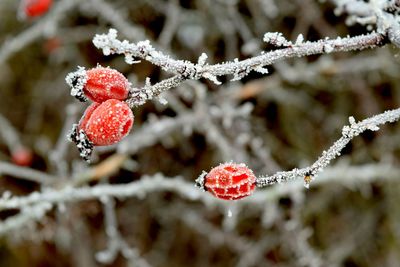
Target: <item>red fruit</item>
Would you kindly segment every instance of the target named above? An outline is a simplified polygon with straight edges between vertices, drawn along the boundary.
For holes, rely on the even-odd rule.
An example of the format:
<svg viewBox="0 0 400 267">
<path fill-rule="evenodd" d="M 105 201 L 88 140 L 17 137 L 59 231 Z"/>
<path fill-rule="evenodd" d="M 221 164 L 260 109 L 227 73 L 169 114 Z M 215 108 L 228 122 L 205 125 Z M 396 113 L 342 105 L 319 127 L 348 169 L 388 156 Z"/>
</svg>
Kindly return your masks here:
<svg viewBox="0 0 400 267">
<path fill-rule="evenodd" d="M 48 11 L 51 6 L 53 1 L 51 0 L 22 0 L 20 4 L 20 11 L 19 11 L 22 16 L 31 18 L 40 16 L 44 14 Z"/>
<path fill-rule="evenodd" d="M 11 158 L 12 162 L 17 165 L 22 166 L 29 166 L 32 164 L 33 156 L 32 152 L 29 148 L 23 147 L 19 147 L 12 151 Z"/>
<path fill-rule="evenodd" d="M 78 128 L 84 130 L 85 130 L 88 123 L 93 113 L 101 104 L 99 103 L 94 102 L 94 103 L 87 107 L 80 121 L 79 120 L 79 124 Z"/>
<path fill-rule="evenodd" d="M 116 70 L 110 68 L 106 68 L 98 66 L 98 67 L 91 69 L 86 72 L 87 78 L 86 84 L 84 88 L 84 92 L 87 97 L 93 101 L 98 102 L 103 102 L 109 99 L 125 100 L 128 96 L 129 90 L 129 81 L 121 73 Z"/>
<path fill-rule="evenodd" d="M 247 196 L 251 195 L 255 188 L 256 178 L 252 171 L 244 164 L 226 163 L 218 166 L 212 169 L 205 177 L 206 178 L 201 177 L 197 181 L 200 187 L 209 192 L 218 198 L 228 200 L 235 200 L 243 198 Z"/>
<path fill-rule="evenodd" d="M 134 119 L 133 113 L 126 103 L 115 99 L 110 99 L 102 103 L 94 103 L 87 108 L 78 125 L 74 125 L 73 129 L 69 136 L 70 140 L 76 143 L 82 157 L 86 160 L 88 160 L 94 146 L 103 146 L 115 144 L 123 139 L 130 131 L 132 127 Z"/>
<path fill-rule="evenodd" d="M 99 102 L 100 103 L 110 99 L 124 100 L 128 97 L 130 86 L 129 82 L 121 73 L 113 69 L 99 66 L 97 67 L 86 71 L 82 68 L 79 68 L 78 71 L 69 74 L 66 79 L 71 88 L 71 94 L 82 101 L 86 101 L 86 97 L 95 102 Z"/>
</svg>

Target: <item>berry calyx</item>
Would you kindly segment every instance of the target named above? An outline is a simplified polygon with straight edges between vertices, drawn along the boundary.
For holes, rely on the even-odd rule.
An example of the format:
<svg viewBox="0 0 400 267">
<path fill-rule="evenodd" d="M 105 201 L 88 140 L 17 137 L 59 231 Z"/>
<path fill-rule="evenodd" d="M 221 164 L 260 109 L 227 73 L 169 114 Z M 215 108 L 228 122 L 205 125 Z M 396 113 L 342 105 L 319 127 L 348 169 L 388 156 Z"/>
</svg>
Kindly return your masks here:
<svg viewBox="0 0 400 267">
<path fill-rule="evenodd" d="M 71 88 L 71 95 L 76 97 L 79 100 L 83 102 L 87 101 L 87 98 L 95 102 L 100 103 L 110 99 L 124 100 L 128 97 L 130 86 L 130 84 L 123 74 L 113 69 L 99 66 L 97 67 L 86 71 L 83 67 L 78 67 L 77 71 L 67 75 L 66 80 Z"/>
<path fill-rule="evenodd" d="M 44 14 L 48 11 L 51 6 L 53 1 L 51 0 L 22 0 L 20 4 L 19 15 L 23 18 L 31 18 L 40 16 Z"/>
<path fill-rule="evenodd" d="M 251 169 L 250 169 L 243 163 L 239 164 L 233 163 L 225 163 L 213 168 L 209 173 L 205 173 L 199 177 L 196 181 L 196 185 L 206 191 L 208 191 L 216 197 L 221 199 L 228 200 L 235 200 L 243 198 L 252 194 L 255 189 L 256 178 Z"/>
<path fill-rule="evenodd" d="M 132 111 L 126 103 L 115 99 L 110 99 L 102 103 L 93 103 L 87 108 L 79 123 L 73 125 L 73 128 L 69 135 L 69 140 L 75 142 L 80 152 L 81 157 L 88 161 L 93 150 L 93 146 L 105 146 L 114 144 L 122 140 L 130 131 L 134 121 L 134 117 Z"/>
</svg>

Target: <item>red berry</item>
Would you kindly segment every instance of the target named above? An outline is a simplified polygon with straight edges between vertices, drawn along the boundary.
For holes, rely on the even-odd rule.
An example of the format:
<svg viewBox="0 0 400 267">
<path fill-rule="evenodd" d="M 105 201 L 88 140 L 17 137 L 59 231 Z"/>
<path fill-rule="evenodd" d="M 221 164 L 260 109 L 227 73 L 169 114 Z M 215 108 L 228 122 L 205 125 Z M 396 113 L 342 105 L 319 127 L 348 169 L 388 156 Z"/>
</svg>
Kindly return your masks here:
<svg viewBox="0 0 400 267">
<path fill-rule="evenodd" d="M 47 12 L 51 6 L 53 1 L 51 0 L 22 0 L 20 6 L 20 14 L 22 14 L 22 16 L 31 18 L 40 16 Z"/>
<path fill-rule="evenodd" d="M 87 80 L 86 84 L 84 88 L 84 92 L 89 99 L 96 102 L 103 102 L 109 99 L 113 99 L 124 100 L 128 97 L 129 89 L 129 81 L 125 78 L 123 74 L 114 69 L 101 67 L 100 66 L 95 68 L 91 69 L 86 72 L 87 76 Z"/>
<path fill-rule="evenodd" d="M 100 104 L 94 103 L 90 106 L 81 121 L 78 129 L 84 130 L 90 141 L 96 146 L 104 146 L 114 144 L 118 142 L 128 134 L 133 124 L 134 117 L 132 111 L 126 103 L 115 99 L 110 99 Z"/>
<path fill-rule="evenodd" d="M 87 108 L 78 125 L 74 125 L 73 129 L 69 136 L 70 140 L 76 143 L 81 155 L 84 159 L 88 160 L 94 146 L 103 146 L 115 144 L 123 139 L 130 131 L 132 127 L 134 119 L 133 113 L 126 103 L 115 99 L 110 99 L 102 103 L 94 103 Z"/>
<path fill-rule="evenodd" d="M 93 113 L 101 104 L 96 102 L 95 102 L 86 108 L 86 109 L 80 121 L 79 122 L 79 129 L 85 130 L 88 123 Z"/>
<path fill-rule="evenodd" d="M 32 164 L 33 156 L 32 152 L 29 148 L 23 147 L 19 147 L 12 151 L 11 158 L 13 163 L 20 166 L 29 166 Z"/>
<path fill-rule="evenodd" d="M 255 189 L 256 178 L 252 171 L 244 164 L 226 163 L 218 166 L 214 168 L 205 176 L 204 181 L 197 181 L 204 185 L 204 189 L 208 191 L 212 194 L 218 198 L 228 200 L 235 200 L 243 198 L 252 194 Z"/>
<path fill-rule="evenodd" d="M 86 101 L 86 97 L 95 102 L 99 102 L 100 103 L 110 99 L 124 100 L 128 97 L 130 86 L 129 82 L 121 73 L 113 69 L 99 66 L 97 67 L 86 71 L 82 68 L 79 68 L 78 71 L 69 74 L 66 79 L 71 88 L 71 94 L 82 101 Z"/>
</svg>

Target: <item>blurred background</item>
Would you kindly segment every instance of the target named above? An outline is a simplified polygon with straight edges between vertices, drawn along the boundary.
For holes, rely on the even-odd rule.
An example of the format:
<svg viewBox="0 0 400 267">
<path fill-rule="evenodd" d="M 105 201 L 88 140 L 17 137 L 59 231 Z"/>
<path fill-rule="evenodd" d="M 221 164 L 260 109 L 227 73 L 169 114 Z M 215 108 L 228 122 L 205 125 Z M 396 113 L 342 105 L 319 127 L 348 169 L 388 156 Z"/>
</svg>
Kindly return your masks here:
<svg viewBox="0 0 400 267">
<path fill-rule="evenodd" d="M 94 35 L 108 32 L 109 27 L 117 29 L 121 38 L 134 42 L 148 40 L 158 49 L 176 58 L 196 62 L 201 53 L 206 53 L 210 64 L 250 57 L 275 48 L 261 42 L 265 32 L 279 32 L 294 42 L 300 33 L 309 41 L 366 33 L 373 28 L 351 23 L 346 12 L 339 13 L 333 2 L 306 0 L 195 0 L 191 1 L 65 0 L 49 1 L 47 12 L 26 13 L 25 4 L 14 0 L 1 0 L 0 9 L 0 193 L 22 196 L 50 187 L 58 189 L 68 185 L 93 186 L 100 184 L 121 184 L 139 181 L 146 175 L 159 175 L 167 179 L 178 176 L 191 185 L 202 172 L 226 161 L 245 162 L 258 176 L 310 165 L 340 137 L 342 128 L 351 116 L 359 120 L 400 106 L 399 51 L 390 45 L 365 51 L 333 54 L 285 60 L 268 67 L 268 76 L 253 72 L 240 81 L 230 82 L 231 77 L 220 77 L 224 85 L 218 86 L 205 80 L 187 82 L 161 95 L 169 104 L 153 100 L 133 110 L 135 117 L 134 129 L 123 142 L 115 146 L 96 148 L 91 165 L 82 161 L 75 146 L 66 140 L 67 131 L 78 121 L 86 106 L 70 96 L 64 77 L 79 66 L 91 68 L 98 64 L 118 69 L 136 86 L 141 86 L 148 76 L 153 84 L 171 76 L 145 61 L 132 65 L 126 64 L 122 55 L 105 56 L 91 44 Z M 306 190 L 300 181 L 261 189 L 244 201 L 225 202 L 209 197 L 207 201 L 192 200 L 169 190 L 119 199 L 77 201 L 52 208 L 46 214 L 8 231 L 0 231 L 0 266 L 310 266 L 400 266 L 400 124 L 382 126 L 380 131 L 363 133 L 349 144 L 338 159 Z M 119 241 L 131 248 L 131 254 L 113 248 L 106 227 L 114 219 Z M 19 210 L 0 210 L 2 223 L 18 215 Z M 54 179 L 51 185 L 45 185 L 44 180 Z"/>
</svg>

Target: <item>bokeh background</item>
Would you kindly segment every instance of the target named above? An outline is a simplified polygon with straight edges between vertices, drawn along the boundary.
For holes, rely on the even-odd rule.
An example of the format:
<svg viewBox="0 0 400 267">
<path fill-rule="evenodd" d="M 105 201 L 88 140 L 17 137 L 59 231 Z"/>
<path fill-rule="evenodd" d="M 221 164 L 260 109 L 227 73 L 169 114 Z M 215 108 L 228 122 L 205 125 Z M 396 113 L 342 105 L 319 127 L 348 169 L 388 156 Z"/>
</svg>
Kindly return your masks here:
<svg viewBox="0 0 400 267">
<path fill-rule="evenodd" d="M 104 56 L 91 42 L 95 34 L 106 33 L 110 27 L 117 29 L 120 37 L 135 42 L 149 39 L 154 46 L 175 58 L 195 62 L 204 51 L 210 64 L 236 59 L 244 59 L 275 48 L 262 42 L 264 32 L 280 32 L 294 42 L 299 34 L 312 41 L 326 38 L 367 33 L 371 28 L 349 23 L 347 13 L 335 14 L 335 4 L 328 1 L 296 0 L 195 0 L 191 1 L 57 0 L 43 17 L 18 19 L 19 0 L 1 0 L 0 9 L 0 191 L 22 196 L 46 188 L 43 184 L 19 177 L 20 168 L 29 168 L 54 176 L 56 188 L 78 182 L 79 186 L 94 186 L 102 183 L 121 184 L 139 181 L 145 175 L 177 176 L 192 184 L 202 171 L 227 161 L 245 162 L 258 176 L 309 165 L 339 137 L 350 115 L 359 120 L 400 106 L 399 50 L 391 45 L 358 52 L 338 53 L 285 60 L 268 67 L 269 75 L 252 73 L 240 81 L 232 82 L 230 77 L 220 77 L 224 85 L 218 86 L 204 80 L 188 82 L 161 95 L 169 102 L 164 105 L 155 100 L 135 109 L 135 128 L 121 145 L 97 149 L 90 166 L 80 159 L 76 148 L 64 138 L 72 124 L 78 121 L 86 106 L 70 96 L 64 77 L 79 66 L 90 68 L 98 64 L 118 69 L 136 86 L 141 86 L 148 76 L 154 84 L 171 75 L 144 61 L 134 65 L 125 64 L 123 56 Z M 124 241 L 139 254 L 131 258 L 118 252 L 106 261 L 97 254 L 107 248 L 110 239 L 105 230 L 104 209 L 101 200 L 88 200 L 70 203 L 51 209 L 45 216 L 0 236 L 0 266 L 309 266 L 400 266 L 400 125 L 396 124 L 382 126 L 378 132 L 367 131 L 353 140 L 328 170 L 306 191 L 301 181 L 260 189 L 247 200 L 228 203 L 210 198 L 207 203 L 188 199 L 172 192 L 158 192 L 114 200 L 117 228 Z M 2 222 L 18 214 L 18 210 L 0 211 Z"/>
</svg>

